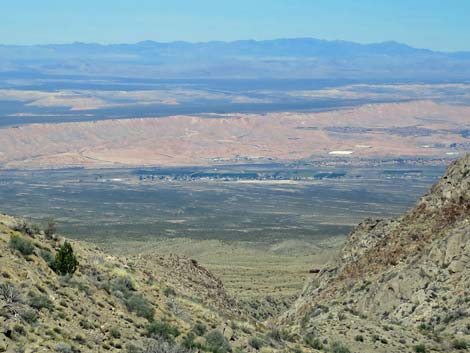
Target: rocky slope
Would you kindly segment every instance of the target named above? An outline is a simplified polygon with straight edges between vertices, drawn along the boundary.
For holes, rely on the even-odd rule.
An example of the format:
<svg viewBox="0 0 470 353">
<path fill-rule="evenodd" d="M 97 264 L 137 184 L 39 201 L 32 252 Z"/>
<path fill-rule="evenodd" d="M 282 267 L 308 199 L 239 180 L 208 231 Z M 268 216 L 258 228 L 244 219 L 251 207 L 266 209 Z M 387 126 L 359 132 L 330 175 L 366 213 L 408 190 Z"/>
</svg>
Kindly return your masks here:
<svg viewBox="0 0 470 353">
<path fill-rule="evenodd" d="M 443 178 L 419 201 L 415 207 L 395 220 L 366 220 L 354 229 L 337 258 L 326 266 L 310 280 L 293 308 L 284 315 L 281 321 L 292 326 L 294 331 L 301 335 L 309 335 L 321 341 L 337 340 L 348 346 L 351 351 L 364 352 L 450 351 L 461 349 L 468 345 L 470 337 L 470 153 L 465 157 L 451 164 Z"/>
<path fill-rule="evenodd" d="M 221 282 L 208 271 L 193 260 L 174 256 L 163 256 L 150 255 L 122 258 L 109 255 L 92 245 L 83 242 L 71 241 L 72 246 L 79 262 L 78 270 L 72 275 L 61 276 L 52 270 L 51 262 L 64 239 L 55 235 L 46 237 L 45 232 L 16 218 L 0 214 L 0 352 L 102 352 L 106 351 L 127 352 L 175 352 L 202 351 L 223 353 L 229 350 L 252 351 L 257 339 L 261 339 L 264 350 L 268 352 L 277 352 L 294 344 L 273 337 L 267 327 L 242 311 L 234 299 L 226 293 Z"/>
</svg>

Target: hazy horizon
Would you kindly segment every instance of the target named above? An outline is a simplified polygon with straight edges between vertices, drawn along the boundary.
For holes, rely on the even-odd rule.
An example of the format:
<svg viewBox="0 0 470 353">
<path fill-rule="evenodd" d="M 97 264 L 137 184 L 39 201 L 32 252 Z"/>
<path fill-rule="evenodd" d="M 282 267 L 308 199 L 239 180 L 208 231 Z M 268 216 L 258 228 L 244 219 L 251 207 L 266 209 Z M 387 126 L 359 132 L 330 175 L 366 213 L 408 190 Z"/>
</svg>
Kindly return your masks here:
<svg viewBox="0 0 470 353">
<path fill-rule="evenodd" d="M 25 47 L 42 46 L 79 45 L 97 45 L 104 46 L 127 45 L 137 45 L 145 43 L 168 44 L 174 44 L 181 43 L 198 45 L 199 44 L 221 43 L 228 44 L 232 44 L 244 42 L 254 42 L 259 43 L 264 42 L 287 41 L 315 41 L 329 43 L 337 43 L 354 44 L 364 46 L 383 45 L 387 44 L 394 45 L 392 44 L 419 50 L 426 50 L 439 53 L 465 53 L 470 52 L 470 49 L 466 50 L 437 50 L 429 48 L 413 46 L 407 43 L 398 41 L 393 39 L 373 42 L 363 42 L 340 39 L 329 39 L 313 37 L 272 37 L 274 38 L 262 39 L 244 38 L 229 40 L 206 40 L 196 41 L 179 39 L 171 40 L 164 40 L 144 39 L 137 41 L 131 41 L 127 42 L 121 41 L 110 42 L 88 41 L 81 41 L 79 40 L 73 41 L 42 43 L 17 44 L 0 42 L 0 46 L 6 47 L 11 46 Z"/>
<path fill-rule="evenodd" d="M 137 3 L 129 0 L 94 2 L 90 0 L 66 4 L 50 0 L 40 1 L 25 0 L 3 4 L 0 29 L 1 43 L 28 45 L 37 44 L 82 42 L 115 43 L 133 43 L 145 40 L 168 42 L 179 40 L 191 42 L 222 41 L 233 41 L 242 38 L 251 38 L 255 40 L 268 40 L 276 38 L 323 38 L 327 40 L 342 40 L 360 43 L 378 43 L 392 40 L 418 48 L 427 48 L 440 51 L 469 51 L 470 25 L 466 15 L 470 10 L 470 3 L 464 1 L 444 2 L 436 0 L 396 1 L 392 3 L 364 0 L 359 3 L 347 0 L 334 0 L 327 3 L 298 0 L 288 2 L 260 0 L 255 3 L 245 0 L 232 3 L 207 0 L 195 2 L 180 0 L 170 2 L 142 0 Z"/>
</svg>

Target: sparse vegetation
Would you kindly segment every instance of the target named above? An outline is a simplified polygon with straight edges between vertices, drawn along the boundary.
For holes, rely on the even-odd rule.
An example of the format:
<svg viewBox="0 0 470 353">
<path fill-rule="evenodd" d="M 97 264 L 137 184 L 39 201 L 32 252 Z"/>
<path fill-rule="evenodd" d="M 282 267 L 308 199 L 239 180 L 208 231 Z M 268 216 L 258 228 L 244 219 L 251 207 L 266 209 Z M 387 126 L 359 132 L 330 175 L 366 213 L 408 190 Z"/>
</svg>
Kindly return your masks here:
<svg viewBox="0 0 470 353">
<path fill-rule="evenodd" d="M 176 337 L 180 335 L 180 332 L 177 327 L 173 326 L 167 322 L 153 321 L 147 325 L 147 336 L 152 338 L 163 339 L 168 341 L 172 341 Z"/>
<path fill-rule="evenodd" d="M 128 298 L 126 298 L 124 302 L 126 306 L 129 311 L 134 312 L 139 316 L 148 319 L 149 321 L 153 319 L 155 310 L 149 301 L 144 297 L 140 294 L 135 293 Z"/>
<path fill-rule="evenodd" d="M 417 344 L 419 345 L 415 345 L 413 348 L 416 353 L 426 353 L 427 351 L 426 346 L 423 344 Z"/>
<path fill-rule="evenodd" d="M 360 342 L 364 342 L 364 337 L 361 335 L 356 335 L 355 337 L 355 341 Z"/>
<path fill-rule="evenodd" d="M 312 334 L 310 334 L 304 337 L 304 343 L 312 348 L 319 350 L 321 350 L 325 347 L 324 346 L 320 339 L 316 337 Z"/>
<path fill-rule="evenodd" d="M 55 347 L 55 351 L 59 353 L 72 353 L 74 352 L 71 346 L 70 345 L 63 342 L 58 342 Z"/>
<path fill-rule="evenodd" d="M 166 287 L 165 289 L 164 287 L 163 294 L 167 297 L 174 296 L 176 295 L 176 291 L 172 288 L 170 287 Z"/>
<path fill-rule="evenodd" d="M 470 347 L 470 343 L 463 339 L 457 339 L 452 342 L 452 346 L 454 349 L 461 350 L 466 350 Z"/>
<path fill-rule="evenodd" d="M 194 333 L 198 336 L 203 336 L 205 335 L 207 331 L 207 327 L 204 323 L 200 322 L 197 322 L 192 329 Z"/>
<path fill-rule="evenodd" d="M 257 350 L 261 349 L 264 345 L 265 343 L 261 338 L 257 337 L 251 337 L 248 342 L 251 347 Z"/>
<path fill-rule="evenodd" d="M 211 331 L 205 336 L 207 349 L 211 352 L 214 353 L 224 353 L 228 352 L 231 348 L 229 343 L 222 333 L 218 330 L 217 329 Z"/>
<path fill-rule="evenodd" d="M 39 310 L 44 308 L 48 309 L 52 309 L 53 304 L 49 297 L 45 295 L 39 294 L 31 294 L 29 298 L 29 305 L 33 308 Z"/>
<path fill-rule="evenodd" d="M 112 327 L 114 328 L 111 328 L 109 332 L 111 337 L 116 338 L 116 339 L 121 337 L 121 334 L 118 328 L 116 327 Z"/>
<path fill-rule="evenodd" d="M 41 251 L 40 249 L 40 256 L 42 257 L 49 267 L 53 269 L 54 267 L 55 262 L 55 258 L 51 251 L 42 249 Z"/>
<path fill-rule="evenodd" d="M 18 251 L 22 254 L 25 255 L 29 255 L 33 254 L 34 248 L 33 244 L 32 244 L 31 240 L 30 240 L 18 235 L 11 235 L 9 244 L 10 248 Z"/>
<path fill-rule="evenodd" d="M 350 349 L 346 346 L 343 344 L 339 342 L 334 342 L 331 344 L 330 351 L 333 353 L 350 353 Z"/>
<path fill-rule="evenodd" d="M 29 309 L 25 309 L 21 311 L 20 316 L 23 320 L 29 324 L 34 324 L 37 320 L 37 315 L 35 310 Z"/>
</svg>

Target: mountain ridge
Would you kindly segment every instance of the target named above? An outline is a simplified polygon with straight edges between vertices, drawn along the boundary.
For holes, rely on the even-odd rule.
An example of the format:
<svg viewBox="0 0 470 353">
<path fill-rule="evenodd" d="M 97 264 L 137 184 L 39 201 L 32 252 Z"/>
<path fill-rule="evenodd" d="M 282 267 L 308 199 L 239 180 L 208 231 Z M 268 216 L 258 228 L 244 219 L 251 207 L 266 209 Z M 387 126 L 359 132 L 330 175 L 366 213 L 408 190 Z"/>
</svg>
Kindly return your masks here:
<svg viewBox="0 0 470 353">
<path fill-rule="evenodd" d="M 409 80 L 438 79 L 470 79 L 470 52 L 443 52 L 414 48 L 408 45 L 392 41 L 368 44 L 337 40 L 331 41 L 312 38 L 294 38 L 257 41 L 253 40 L 194 42 L 158 42 L 149 40 L 130 44 L 113 44 L 83 43 L 32 45 L 0 45 L 2 72 L 32 72 L 52 74 L 84 74 L 89 75 L 158 78 L 297 78 L 322 79 L 326 78 L 359 79 L 398 79 Z"/>
</svg>

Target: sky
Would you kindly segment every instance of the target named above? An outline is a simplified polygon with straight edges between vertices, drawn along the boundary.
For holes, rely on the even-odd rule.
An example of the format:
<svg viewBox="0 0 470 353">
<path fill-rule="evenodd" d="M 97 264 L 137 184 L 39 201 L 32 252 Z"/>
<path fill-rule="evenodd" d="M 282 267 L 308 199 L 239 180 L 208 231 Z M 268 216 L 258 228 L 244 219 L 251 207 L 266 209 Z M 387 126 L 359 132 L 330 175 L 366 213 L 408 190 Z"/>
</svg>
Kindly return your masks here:
<svg viewBox="0 0 470 353">
<path fill-rule="evenodd" d="M 0 0 L 0 44 L 37 44 L 83 42 L 114 43 L 131 43 L 145 40 L 166 41 L 182 40 L 195 42 L 217 40 L 229 41 L 243 39 L 267 39 L 309 37 L 331 40 L 344 40 L 367 43 L 395 40 L 415 47 L 446 51 L 470 51 L 470 0 L 229 0 L 16 0 Z"/>
</svg>

